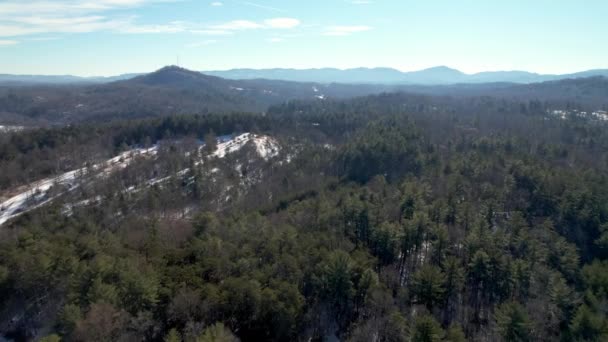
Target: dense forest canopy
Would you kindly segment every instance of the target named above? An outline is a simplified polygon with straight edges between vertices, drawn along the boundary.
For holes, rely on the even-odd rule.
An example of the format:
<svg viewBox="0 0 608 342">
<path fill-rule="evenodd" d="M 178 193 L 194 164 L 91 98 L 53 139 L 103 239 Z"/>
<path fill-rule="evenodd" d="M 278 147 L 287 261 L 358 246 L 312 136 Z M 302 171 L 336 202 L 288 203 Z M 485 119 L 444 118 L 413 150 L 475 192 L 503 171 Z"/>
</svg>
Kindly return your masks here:
<svg viewBox="0 0 608 342">
<path fill-rule="evenodd" d="M 608 341 L 608 138 L 607 123 L 598 117 L 579 113 L 602 110 L 591 103 L 542 98 L 522 101 L 506 97 L 448 97 L 391 93 L 345 100 L 300 100 L 273 106 L 265 112 L 184 115 L 11 132 L 0 135 L 0 189 L 7 194 L 40 179 L 95 163 L 136 147 L 159 146 L 156 158 L 140 158 L 107 177 L 89 178 L 75 190 L 54 189 L 55 199 L 0 226 L 0 330 L 7 338 L 79 341 L 323 341 Z M 248 132 L 275 140 L 281 151 L 271 155 L 259 155 L 253 142 L 222 158 L 213 157 L 217 137 Z M 552 115 L 557 109 L 569 115 Z"/>
</svg>

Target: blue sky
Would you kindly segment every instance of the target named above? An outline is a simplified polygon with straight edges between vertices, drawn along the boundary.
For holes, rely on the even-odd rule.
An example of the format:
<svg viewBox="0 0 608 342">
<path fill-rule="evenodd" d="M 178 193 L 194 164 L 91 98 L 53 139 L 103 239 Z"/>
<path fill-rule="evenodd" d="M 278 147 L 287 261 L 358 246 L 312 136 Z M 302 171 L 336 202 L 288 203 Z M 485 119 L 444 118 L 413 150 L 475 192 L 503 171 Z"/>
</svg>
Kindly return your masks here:
<svg viewBox="0 0 608 342">
<path fill-rule="evenodd" d="M 216 1 L 196 0 L 0 0 L 0 73 L 36 74 L 114 75 L 123 73 L 151 71 L 175 63 L 178 55 L 182 66 L 195 70 L 211 70 L 236 68 L 391 67 L 406 71 L 445 65 L 470 73 L 493 70 L 525 70 L 544 73 L 565 73 L 597 68 L 608 68 L 608 0 L 303 0 L 220 0 Z"/>
</svg>

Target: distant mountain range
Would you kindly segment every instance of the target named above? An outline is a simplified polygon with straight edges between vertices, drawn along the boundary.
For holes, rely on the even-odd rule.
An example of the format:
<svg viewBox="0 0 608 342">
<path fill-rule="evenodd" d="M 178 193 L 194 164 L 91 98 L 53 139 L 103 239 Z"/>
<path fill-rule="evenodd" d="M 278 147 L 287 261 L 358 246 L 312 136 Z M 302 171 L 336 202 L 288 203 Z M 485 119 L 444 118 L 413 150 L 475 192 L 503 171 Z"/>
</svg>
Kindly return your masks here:
<svg viewBox="0 0 608 342">
<path fill-rule="evenodd" d="M 100 76 L 96 77 L 83 77 L 68 75 L 22 75 L 0 74 L 0 84 L 5 85 L 20 85 L 43 84 L 99 84 L 130 79 L 142 74 L 127 74 L 115 76 L 105 77 Z"/>
<path fill-rule="evenodd" d="M 57 84 L 24 84 L 0 86 L 0 124 L 31 124 L 42 123 L 59 124 L 77 122 L 161 116 L 176 114 L 242 112 L 264 112 L 271 106 L 292 100 L 321 101 L 396 92 L 436 96 L 448 96 L 458 98 L 472 98 L 482 96 L 490 96 L 519 101 L 538 100 L 556 102 L 562 104 L 568 102 L 583 103 L 595 109 L 608 107 L 608 78 L 600 76 L 525 84 L 499 82 L 491 83 L 423 85 L 417 84 L 356 84 L 299 82 L 263 79 L 231 80 L 171 66 L 152 73 L 112 82 Z M 434 77 L 437 81 L 451 72 L 439 69 Z"/>
<path fill-rule="evenodd" d="M 321 69 L 236 69 L 224 71 L 206 71 L 202 73 L 229 79 L 274 79 L 300 82 L 339 83 L 400 84 L 438 85 L 459 84 L 500 83 L 517 83 L 524 84 L 558 80 L 599 76 L 608 76 L 608 69 L 590 70 L 576 73 L 559 75 L 540 74 L 523 71 L 506 71 L 484 72 L 473 74 L 466 74 L 458 70 L 442 66 L 410 72 L 402 72 L 398 70 L 389 68 L 359 68 L 342 70 L 329 68 Z"/>
<path fill-rule="evenodd" d="M 417 71 L 405 72 L 390 68 L 369 68 L 339 69 L 332 68 L 314 69 L 235 69 L 223 71 L 202 71 L 203 74 L 234 80 L 246 80 L 261 79 L 330 84 L 328 83 L 405 85 L 442 85 L 465 84 L 500 83 L 513 83 L 524 84 L 599 76 L 608 77 L 608 69 L 590 70 L 576 73 L 559 75 L 551 74 L 540 74 L 523 71 L 498 71 L 467 74 L 455 69 L 442 66 Z M 108 77 L 82 77 L 67 75 L 52 76 L 36 75 L 14 75 L 0 74 L 0 85 L 62 84 L 100 84 L 129 79 L 143 75 L 134 73 Z"/>
</svg>

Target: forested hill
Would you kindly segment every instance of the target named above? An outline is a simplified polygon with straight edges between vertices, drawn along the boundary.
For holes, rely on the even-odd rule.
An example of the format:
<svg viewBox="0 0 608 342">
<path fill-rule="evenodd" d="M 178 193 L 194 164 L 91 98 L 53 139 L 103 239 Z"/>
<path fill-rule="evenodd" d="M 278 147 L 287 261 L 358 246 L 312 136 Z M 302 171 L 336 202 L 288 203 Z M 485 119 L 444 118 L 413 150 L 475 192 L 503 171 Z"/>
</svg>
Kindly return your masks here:
<svg viewBox="0 0 608 342">
<path fill-rule="evenodd" d="M 257 90 L 247 90 L 237 82 L 225 80 L 192 72 L 174 67 L 167 67 L 156 72 L 128 80 L 99 85 L 85 85 L 49 86 L 4 88 L 0 107 L 2 112 L 35 120 L 45 121 L 51 123 L 62 123 L 161 116 L 183 113 L 197 113 L 243 111 L 261 111 L 267 107 L 268 103 L 272 103 L 270 95 Z"/>
<path fill-rule="evenodd" d="M 280 81 L 260 80 L 234 81 L 206 75 L 176 67 L 167 67 L 153 73 L 122 81 L 99 85 L 53 85 L 40 86 L 0 87 L 0 123 L 32 123 L 61 124 L 77 122 L 164 116 L 194 113 L 224 113 L 238 111 L 263 112 L 271 105 L 294 99 L 322 99 L 326 97 L 340 98 L 364 95 L 381 91 L 384 88 L 344 85 L 319 85 L 311 83 L 300 83 Z"/>
<path fill-rule="evenodd" d="M 465 84 L 442 86 L 405 86 L 398 88 L 403 91 L 433 95 L 437 95 L 467 97 L 484 95 L 524 101 L 535 100 L 554 102 L 559 101 L 564 103 L 569 102 L 583 104 L 590 107 L 594 106 L 599 108 L 608 106 L 608 77 L 599 76 L 585 78 L 567 79 L 556 81 L 551 81 L 521 85 L 517 84 L 507 83 Z"/>
<path fill-rule="evenodd" d="M 57 341 L 300 341 L 608 341 L 608 192 L 608 116 L 584 111 L 585 103 L 563 106 L 563 101 L 527 101 L 488 97 L 441 97 L 395 93 L 340 100 L 301 100 L 270 107 L 266 113 L 185 115 L 12 132 L 0 135 L 1 211 L 11 210 L 0 230 L 0 334 L 9 339 Z M 137 80 L 142 90 L 172 81 L 159 74 Z"/>
</svg>

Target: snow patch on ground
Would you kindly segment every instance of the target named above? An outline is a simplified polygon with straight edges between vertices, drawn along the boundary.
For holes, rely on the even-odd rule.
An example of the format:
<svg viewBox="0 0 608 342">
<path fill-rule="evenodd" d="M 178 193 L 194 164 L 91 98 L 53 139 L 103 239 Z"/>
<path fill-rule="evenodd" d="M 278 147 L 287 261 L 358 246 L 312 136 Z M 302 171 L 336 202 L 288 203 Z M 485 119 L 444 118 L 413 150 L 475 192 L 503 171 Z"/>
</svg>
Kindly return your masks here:
<svg viewBox="0 0 608 342">
<path fill-rule="evenodd" d="M 6 126 L 0 125 L 0 133 L 5 132 L 16 132 L 21 131 L 25 128 L 22 126 Z"/>
<path fill-rule="evenodd" d="M 60 176 L 43 180 L 28 186 L 29 189 L 7 200 L 0 205 L 0 225 L 12 218 L 17 216 L 25 212 L 36 208 L 46 203 L 50 199 L 46 199 L 46 195 L 51 188 L 56 184 L 67 185 L 71 183 L 75 180 L 77 171 L 71 171 Z"/>
<path fill-rule="evenodd" d="M 137 156 L 151 156 L 156 155 L 158 151 L 158 146 L 147 149 L 136 149 L 125 152 L 100 164 L 97 164 L 89 168 L 83 168 L 65 173 L 58 176 L 45 179 L 26 185 L 25 190 L 13 196 L 0 204 L 0 225 L 15 217 L 44 205 L 59 196 L 61 194 L 51 197 L 47 196 L 49 191 L 54 186 L 60 186 L 67 187 L 68 191 L 73 190 L 79 186 L 76 180 L 91 172 L 96 171 L 100 171 L 100 175 L 108 175 L 116 170 L 126 168 Z"/>
<path fill-rule="evenodd" d="M 62 211 L 63 214 L 67 216 L 71 216 L 73 213 L 73 209 L 76 208 L 88 206 L 92 204 L 96 204 L 101 202 L 102 199 L 101 196 L 97 196 L 91 199 L 87 199 L 76 203 L 68 204 L 64 205 L 64 207 Z"/>
<path fill-rule="evenodd" d="M 576 117 L 602 121 L 608 121 L 608 111 L 601 110 L 593 111 L 594 112 L 580 111 L 575 109 L 573 110 L 556 110 L 548 111 L 548 113 L 563 120 Z"/>
<path fill-rule="evenodd" d="M 250 142 L 253 142 L 256 148 L 257 153 L 263 158 L 267 160 L 278 155 L 279 151 L 279 146 L 275 139 L 267 136 L 261 136 L 250 133 L 244 133 L 226 142 L 218 144 L 217 150 L 210 156 L 221 158 L 226 156 L 227 154 L 235 152 L 241 149 Z"/>
<path fill-rule="evenodd" d="M 23 190 L 9 198 L 0 204 L 0 226 L 15 217 L 44 205 L 48 203 L 62 194 L 76 189 L 79 185 L 78 180 L 87 174 L 95 172 L 99 176 L 107 176 L 116 171 L 127 167 L 135 158 L 142 157 L 149 158 L 158 155 L 158 145 L 150 148 L 140 148 L 127 151 L 106 161 L 87 168 L 83 168 L 45 179 L 32 183 L 22 188 Z M 218 145 L 216 151 L 210 155 L 219 158 L 223 158 L 228 154 L 238 151 L 251 142 L 255 145 L 257 153 L 267 161 L 279 154 L 280 147 L 276 140 L 271 137 L 245 133 L 234 137 L 230 136 L 218 136 Z M 66 205 L 66 212 L 70 213 L 74 207 L 84 206 L 100 201 L 96 198 Z M 168 181 L 172 176 L 162 178 L 152 179 L 145 183 L 148 187 Z M 55 186 L 61 186 L 67 188 L 64 192 L 49 197 L 49 191 Z M 191 170 L 187 168 L 175 174 L 181 177 Z M 126 191 L 132 192 L 139 191 L 134 186 Z M 199 161 L 194 165 L 200 165 L 204 161 Z"/>
<path fill-rule="evenodd" d="M 252 140 L 256 146 L 256 150 L 259 155 L 266 160 L 276 157 L 279 153 L 279 147 L 277 141 L 267 136 L 263 136 L 259 137 L 255 135 Z"/>
<path fill-rule="evenodd" d="M 250 140 L 250 133 L 246 133 L 235 137 L 231 140 L 218 144 L 217 149 L 214 153 L 210 154 L 215 157 L 222 158 L 226 156 L 227 154 L 235 152 L 239 150 L 247 144 Z"/>
</svg>

